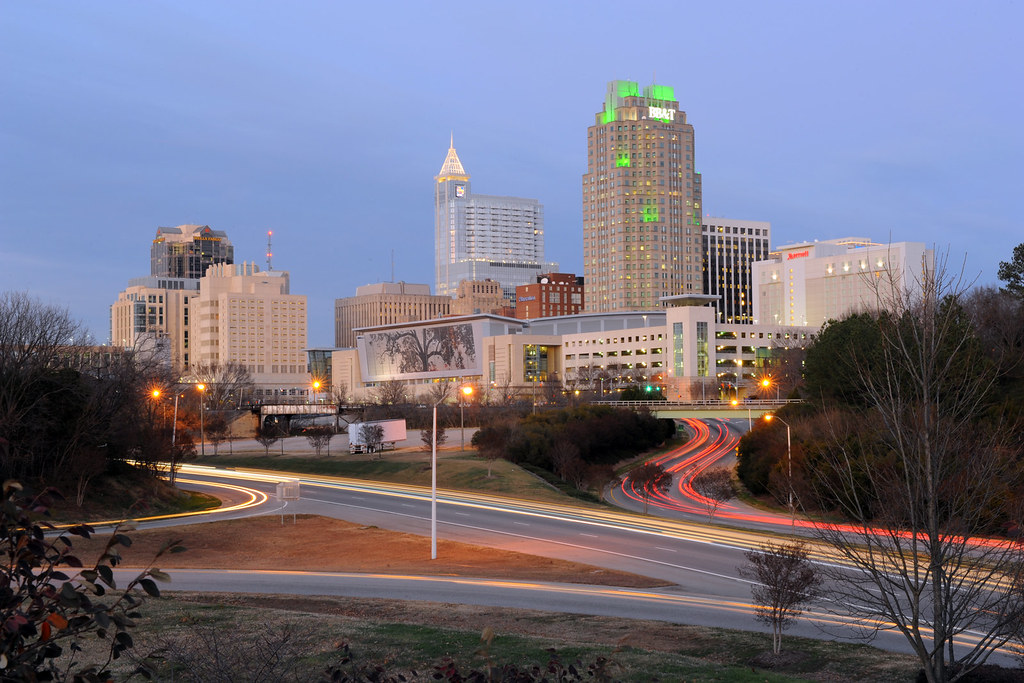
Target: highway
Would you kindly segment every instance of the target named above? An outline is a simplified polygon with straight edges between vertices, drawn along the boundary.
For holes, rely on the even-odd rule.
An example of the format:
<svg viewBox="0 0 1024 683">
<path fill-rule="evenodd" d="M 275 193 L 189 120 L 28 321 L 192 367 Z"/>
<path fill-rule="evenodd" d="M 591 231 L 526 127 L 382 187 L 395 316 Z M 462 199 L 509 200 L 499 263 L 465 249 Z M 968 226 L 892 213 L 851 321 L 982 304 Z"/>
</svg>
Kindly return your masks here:
<svg viewBox="0 0 1024 683">
<path fill-rule="evenodd" d="M 763 532 L 714 526 L 701 521 L 673 520 L 443 490 L 438 493 L 438 529 L 440 538 L 568 560 L 655 577 L 672 585 L 658 590 L 614 589 L 577 584 L 563 585 L 448 577 L 412 577 L 316 572 L 206 572 L 175 569 L 171 589 L 345 595 L 532 608 L 553 611 L 648 619 L 750 630 L 765 630 L 753 620 L 749 584 L 738 576 L 737 567 L 744 563 L 743 552 L 769 538 Z M 296 501 L 276 501 L 276 485 L 288 474 L 185 466 L 179 476 L 180 485 L 229 497 L 227 509 L 189 518 L 143 522 L 139 527 L 186 523 L 259 514 L 315 514 L 422 535 L 430 535 L 430 489 L 333 478 L 298 476 L 302 497 Z M 857 639 L 864 633 L 831 614 L 819 611 L 799 620 L 789 633 L 819 638 Z M 909 651 L 902 635 L 883 631 L 873 644 L 893 651 Z M 824 551 L 815 551 L 819 561 L 828 561 Z"/>
</svg>

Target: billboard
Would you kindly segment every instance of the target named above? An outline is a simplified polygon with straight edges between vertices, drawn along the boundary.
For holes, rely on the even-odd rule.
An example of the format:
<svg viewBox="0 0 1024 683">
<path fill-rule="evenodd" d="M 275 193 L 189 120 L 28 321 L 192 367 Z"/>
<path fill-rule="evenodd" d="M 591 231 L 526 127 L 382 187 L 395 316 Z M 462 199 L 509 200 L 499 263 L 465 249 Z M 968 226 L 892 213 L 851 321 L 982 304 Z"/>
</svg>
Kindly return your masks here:
<svg viewBox="0 0 1024 683">
<path fill-rule="evenodd" d="M 391 379 L 417 379 L 453 377 L 482 374 L 481 365 L 477 352 L 480 347 L 478 333 L 472 323 L 456 323 L 450 324 L 428 325 L 367 333 L 358 338 L 357 343 L 365 382 L 385 381 Z"/>
</svg>

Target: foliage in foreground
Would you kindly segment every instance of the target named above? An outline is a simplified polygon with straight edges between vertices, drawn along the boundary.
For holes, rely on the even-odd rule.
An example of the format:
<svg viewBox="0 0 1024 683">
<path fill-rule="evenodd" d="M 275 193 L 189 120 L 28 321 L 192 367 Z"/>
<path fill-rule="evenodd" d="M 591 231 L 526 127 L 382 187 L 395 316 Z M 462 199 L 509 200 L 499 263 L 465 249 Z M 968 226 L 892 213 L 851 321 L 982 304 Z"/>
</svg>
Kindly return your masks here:
<svg viewBox="0 0 1024 683">
<path fill-rule="evenodd" d="M 93 566 L 86 568 L 74 553 L 70 536 L 90 537 L 95 531 L 86 523 L 70 527 L 59 535 L 48 539 L 45 535 L 54 525 L 34 520 L 34 515 L 45 513 L 50 499 L 56 495 L 52 490 L 32 497 L 22 497 L 20 484 L 8 481 L 3 486 L 3 505 L 0 514 L 0 608 L 0 674 L 4 681 L 66 680 L 77 681 L 101 681 L 110 679 L 109 665 L 134 645 L 130 632 L 142 600 L 135 590 L 140 589 L 150 596 L 160 596 L 155 581 L 169 579 L 166 574 L 151 566 L 130 581 L 119 594 L 107 594 L 117 589 L 112 570 L 120 561 L 119 546 L 130 546 L 130 538 L 116 529 Z M 79 662 L 80 642 L 89 633 L 108 641 L 103 662 Z M 158 554 L 178 551 L 182 548 L 175 542 L 167 545 Z M 78 568 L 78 573 L 71 577 L 63 571 L 64 567 Z"/>
</svg>

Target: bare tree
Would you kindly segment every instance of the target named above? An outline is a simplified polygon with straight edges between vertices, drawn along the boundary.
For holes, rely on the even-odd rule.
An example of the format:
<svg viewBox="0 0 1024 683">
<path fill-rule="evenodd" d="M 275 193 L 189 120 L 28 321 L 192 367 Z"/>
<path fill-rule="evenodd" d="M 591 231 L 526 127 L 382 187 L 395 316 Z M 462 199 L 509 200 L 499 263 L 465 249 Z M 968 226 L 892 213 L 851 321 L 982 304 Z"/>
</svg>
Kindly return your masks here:
<svg viewBox="0 0 1024 683">
<path fill-rule="evenodd" d="M 755 618 L 773 629 L 773 653 L 777 655 L 781 650 L 782 634 L 803 611 L 804 607 L 817 597 L 822 581 L 815 567 L 808 559 L 806 547 L 803 543 L 775 544 L 769 542 L 757 549 L 745 553 L 748 564 L 739 568 L 740 576 L 753 582 L 751 589 L 755 606 Z"/>
<path fill-rule="evenodd" d="M 587 486 L 597 490 L 599 498 L 603 501 L 606 488 L 616 486 L 621 482 L 612 465 L 602 464 L 588 466 L 584 476 L 584 480 Z"/>
<path fill-rule="evenodd" d="M 366 446 L 368 453 L 380 452 L 384 434 L 384 429 L 380 424 L 366 423 L 361 426 L 359 435 Z"/>
<path fill-rule="evenodd" d="M 514 405 L 520 401 L 522 397 L 522 388 L 512 382 L 511 375 L 506 375 L 493 385 L 493 390 L 495 395 L 493 401 L 496 405 L 503 406 L 509 406 Z"/>
<path fill-rule="evenodd" d="M 206 385 L 205 394 L 210 409 L 217 410 L 236 409 L 251 396 L 254 386 L 251 375 L 246 366 L 237 362 L 231 361 L 224 363 L 215 362 L 208 364 L 196 364 L 191 369 L 191 373 L 195 381 Z"/>
<path fill-rule="evenodd" d="M 207 418 L 205 424 L 205 438 L 213 444 L 214 448 L 214 456 L 218 455 L 219 445 L 227 440 L 229 432 L 229 424 L 223 416 L 218 414 L 214 414 Z"/>
<path fill-rule="evenodd" d="M 265 450 L 265 455 L 269 457 L 269 448 L 279 440 L 278 431 L 275 426 L 263 424 L 257 430 L 255 440 L 263 446 Z"/>
<path fill-rule="evenodd" d="M 700 497 L 708 512 L 709 520 L 713 520 L 714 516 L 721 504 L 735 498 L 736 494 L 732 484 L 732 471 L 726 467 L 711 467 L 703 470 L 695 475 L 690 481 L 690 485 Z"/>
<path fill-rule="evenodd" d="M 640 494 L 644 502 L 644 515 L 648 510 L 649 498 L 656 492 L 665 493 L 671 488 L 673 477 L 660 463 L 648 462 L 635 468 L 629 472 L 628 480 L 634 490 Z"/>
<path fill-rule="evenodd" d="M 339 383 L 331 385 L 329 393 L 332 402 L 339 406 L 346 405 L 349 399 L 349 394 L 347 385 L 340 381 Z"/>
<path fill-rule="evenodd" d="M 554 471 L 562 481 L 571 483 L 578 488 L 582 485 L 582 481 L 585 470 L 584 464 L 581 459 L 579 449 L 575 444 L 564 438 L 560 438 L 553 444 L 549 453 Z"/>
<path fill-rule="evenodd" d="M 373 391 L 373 395 L 376 403 L 383 406 L 391 406 L 408 404 L 407 385 L 400 380 L 393 380 L 382 381 Z"/>
<path fill-rule="evenodd" d="M 819 524 L 821 536 L 854 571 L 831 572 L 836 603 L 852 609 L 867 629 L 889 622 L 904 635 L 920 661 L 928 682 L 943 682 L 966 673 L 983 663 L 991 652 L 1007 642 L 1022 613 L 1022 598 L 1011 591 L 1021 573 L 1020 549 L 1011 539 L 974 540 L 997 529 L 999 519 L 1021 519 L 1021 511 L 1009 506 L 1018 501 L 1023 475 L 1013 448 L 1006 446 L 1015 430 L 990 414 L 996 370 L 986 359 L 963 306 L 959 282 L 945 278 L 942 269 L 927 273 L 917 295 L 883 300 L 874 319 L 879 340 L 869 362 L 862 362 L 857 353 L 833 359 L 838 372 L 852 372 L 861 387 L 858 405 L 845 407 L 847 418 L 831 420 L 832 429 L 818 449 L 817 488 L 840 506 L 852 524 Z M 956 650 L 953 643 L 969 631 L 970 637 Z"/>
<path fill-rule="evenodd" d="M 433 427 L 429 426 L 421 430 L 421 440 L 424 444 L 424 450 L 429 451 L 433 451 L 434 441 Z M 443 424 L 438 424 L 436 439 L 436 446 L 441 447 L 447 440 L 448 434 Z"/>
<path fill-rule="evenodd" d="M 304 434 L 310 446 L 314 449 L 318 458 L 325 447 L 327 450 L 327 455 L 330 455 L 329 445 L 334 435 L 333 429 L 327 426 L 316 425 L 306 429 Z"/>
</svg>

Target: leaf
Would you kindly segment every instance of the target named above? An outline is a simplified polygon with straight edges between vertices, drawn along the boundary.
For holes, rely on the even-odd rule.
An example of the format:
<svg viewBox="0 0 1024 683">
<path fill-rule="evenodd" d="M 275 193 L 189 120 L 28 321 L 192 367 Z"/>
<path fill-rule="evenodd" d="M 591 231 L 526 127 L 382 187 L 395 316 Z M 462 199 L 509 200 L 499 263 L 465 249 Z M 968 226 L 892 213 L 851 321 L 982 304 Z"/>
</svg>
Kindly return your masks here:
<svg viewBox="0 0 1024 683">
<path fill-rule="evenodd" d="M 149 576 L 154 579 L 158 581 L 165 582 L 171 582 L 171 576 L 157 568 L 154 568 L 149 571 Z"/>
<path fill-rule="evenodd" d="M 97 568 L 99 575 L 103 582 L 113 589 L 116 589 L 116 585 L 112 570 L 108 565 L 99 565 Z"/>
<path fill-rule="evenodd" d="M 147 594 L 153 597 L 160 597 L 160 592 L 154 580 L 148 578 L 144 578 L 139 581 L 139 584 Z"/>
<path fill-rule="evenodd" d="M 116 543 L 125 547 L 130 547 L 132 543 L 130 537 L 124 534 L 119 533 L 114 535 L 114 539 Z"/>
<path fill-rule="evenodd" d="M 68 625 L 67 619 L 59 613 L 53 612 L 48 615 L 45 621 L 54 627 L 60 630 L 66 629 Z"/>
</svg>

